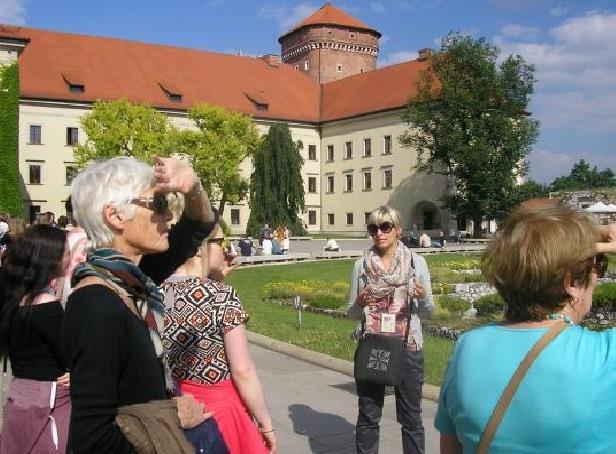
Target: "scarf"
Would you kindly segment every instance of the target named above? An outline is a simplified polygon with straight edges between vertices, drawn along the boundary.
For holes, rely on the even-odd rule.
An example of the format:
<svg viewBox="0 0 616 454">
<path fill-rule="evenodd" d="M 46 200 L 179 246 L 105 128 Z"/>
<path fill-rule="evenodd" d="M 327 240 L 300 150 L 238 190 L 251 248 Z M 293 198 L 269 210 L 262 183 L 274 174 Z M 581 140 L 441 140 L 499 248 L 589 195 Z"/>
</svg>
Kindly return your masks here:
<svg viewBox="0 0 616 454">
<path fill-rule="evenodd" d="M 138 266 L 115 250 L 110 248 L 101 248 L 90 251 L 85 262 L 80 264 L 75 268 L 72 279 L 72 286 L 74 286 L 82 279 L 89 276 L 95 276 L 111 282 L 126 290 L 132 297 L 141 319 L 148 327 L 150 338 L 154 346 L 156 354 L 163 367 L 165 378 L 165 384 L 168 390 L 172 390 L 171 374 L 165 356 L 161 338 L 164 313 L 163 296 L 152 279 L 145 274 Z"/>
<path fill-rule="evenodd" d="M 367 279 L 366 285 L 370 290 L 373 297 L 378 300 L 383 299 L 394 293 L 394 303 L 401 304 L 407 301 L 396 301 L 397 297 L 401 293 L 395 290 L 401 287 L 408 285 L 411 275 L 414 272 L 412 254 L 410 250 L 399 241 L 390 270 L 385 270 L 377 249 L 374 245 L 366 254 L 363 265 L 365 274 Z"/>
</svg>

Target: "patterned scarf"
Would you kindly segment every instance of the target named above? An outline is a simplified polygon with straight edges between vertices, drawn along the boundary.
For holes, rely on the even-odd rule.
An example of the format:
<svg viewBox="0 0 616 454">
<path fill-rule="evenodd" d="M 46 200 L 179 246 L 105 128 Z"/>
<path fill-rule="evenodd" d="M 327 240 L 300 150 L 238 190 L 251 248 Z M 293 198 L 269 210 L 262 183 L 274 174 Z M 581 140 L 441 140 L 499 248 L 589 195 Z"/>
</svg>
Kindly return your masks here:
<svg viewBox="0 0 616 454">
<path fill-rule="evenodd" d="M 399 241 L 393 260 L 393 266 L 390 267 L 391 271 L 385 269 L 383 265 L 376 246 L 373 246 L 367 253 L 364 259 L 364 271 L 367 278 L 367 284 L 373 297 L 379 300 L 384 299 L 394 292 L 394 303 L 402 303 L 402 301 L 395 301 L 396 297 L 399 293 L 395 290 L 402 286 L 408 285 L 413 270 L 412 263 L 412 254 L 410 250 Z"/>
<path fill-rule="evenodd" d="M 115 250 L 110 248 L 101 248 L 90 251 L 85 262 L 75 268 L 72 279 L 73 287 L 82 279 L 88 276 L 95 276 L 111 282 L 126 290 L 132 297 L 140 317 L 149 329 L 150 338 L 154 346 L 156 354 L 163 366 L 165 377 L 165 384 L 168 390 L 172 390 L 172 383 L 170 371 L 165 356 L 161 338 L 164 313 L 163 296 L 151 278 L 144 274 L 138 266 Z"/>
</svg>

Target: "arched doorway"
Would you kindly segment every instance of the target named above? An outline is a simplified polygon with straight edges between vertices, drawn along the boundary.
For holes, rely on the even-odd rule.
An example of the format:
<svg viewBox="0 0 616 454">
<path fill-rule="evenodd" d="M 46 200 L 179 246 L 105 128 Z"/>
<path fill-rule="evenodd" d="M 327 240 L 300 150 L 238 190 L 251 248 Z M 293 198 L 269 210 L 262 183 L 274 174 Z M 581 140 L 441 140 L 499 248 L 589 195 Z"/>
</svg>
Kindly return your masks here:
<svg viewBox="0 0 616 454">
<path fill-rule="evenodd" d="M 411 213 L 411 224 L 414 230 L 434 230 L 442 228 L 440 209 L 432 202 L 428 201 L 422 201 L 415 205 Z"/>
</svg>

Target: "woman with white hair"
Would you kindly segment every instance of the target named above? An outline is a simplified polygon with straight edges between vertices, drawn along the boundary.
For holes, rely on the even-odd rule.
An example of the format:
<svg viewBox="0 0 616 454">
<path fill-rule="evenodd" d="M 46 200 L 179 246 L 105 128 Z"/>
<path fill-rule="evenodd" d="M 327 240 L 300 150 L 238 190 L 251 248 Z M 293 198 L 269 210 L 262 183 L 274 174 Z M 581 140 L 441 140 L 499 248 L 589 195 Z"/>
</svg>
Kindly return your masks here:
<svg viewBox="0 0 616 454">
<path fill-rule="evenodd" d="M 64 320 L 63 343 L 71 376 L 71 398 L 73 406 L 68 447 L 75 453 L 133 453 L 133 448 L 115 421 L 120 407 L 167 399 L 172 386 L 160 338 L 163 319 L 162 296 L 156 287 L 192 255 L 214 227 L 217 219 L 197 176 L 188 163 L 173 159 L 157 158 L 154 168 L 134 158 L 120 157 L 91 164 L 73 180 L 71 194 L 75 218 L 86 232 L 93 246 L 85 263 L 76 268 L 73 279 L 76 286 L 68 301 Z M 191 396 L 177 399 L 177 414 L 183 429 L 197 426 L 209 416 Z M 166 197 L 169 192 L 179 192 L 185 196 L 186 202 L 182 217 L 172 228 L 168 227 L 171 216 Z"/>
<path fill-rule="evenodd" d="M 363 257 L 357 260 L 352 273 L 349 300 L 347 313 L 349 317 L 363 322 L 363 336 L 383 336 L 388 340 L 398 339 L 402 350 L 400 365 L 401 370 L 393 370 L 394 374 L 403 377 L 394 387 L 395 392 L 397 420 L 401 425 L 403 453 L 423 453 L 425 448 L 424 430 L 421 417 L 421 402 L 423 379 L 423 340 L 419 315 L 431 314 L 434 308 L 431 291 L 430 275 L 424 258 L 412 252 L 400 241 L 402 230 L 399 212 L 387 206 L 381 206 L 372 212 L 368 218 L 367 229 L 374 244 Z M 379 441 L 379 426 L 384 400 L 385 384 L 362 379 L 356 375 L 359 412 L 356 427 L 356 445 L 358 453 L 378 453 Z"/>
</svg>

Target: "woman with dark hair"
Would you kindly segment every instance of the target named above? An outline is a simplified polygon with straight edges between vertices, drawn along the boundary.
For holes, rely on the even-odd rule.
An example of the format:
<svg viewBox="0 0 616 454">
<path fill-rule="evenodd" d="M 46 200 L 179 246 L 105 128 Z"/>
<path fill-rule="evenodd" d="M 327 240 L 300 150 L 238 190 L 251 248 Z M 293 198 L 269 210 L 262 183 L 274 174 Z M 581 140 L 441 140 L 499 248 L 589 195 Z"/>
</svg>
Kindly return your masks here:
<svg viewBox="0 0 616 454">
<path fill-rule="evenodd" d="M 69 258 L 66 246 L 66 232 L 48 225 L 35 225 L 27 230 L 9 251 L 5 265 L 0 270 L 0 356 L 10 358 L 14 378 L 10 386 L 4 411 L 4 422 L 0 450 L 0 454 L 65 452 L 70 414 L 70 404 L 67 374 L 61 346 L 61 331 L 63 310 L 55 288 L 62 289 L 57 283 L 64 274 Z"/>
</svg>

